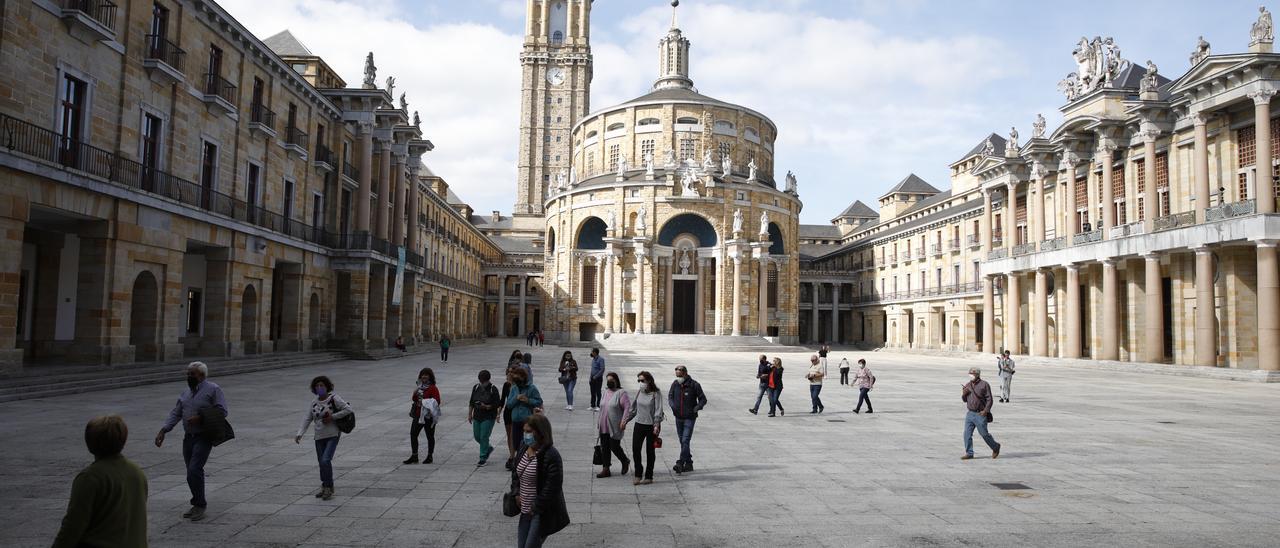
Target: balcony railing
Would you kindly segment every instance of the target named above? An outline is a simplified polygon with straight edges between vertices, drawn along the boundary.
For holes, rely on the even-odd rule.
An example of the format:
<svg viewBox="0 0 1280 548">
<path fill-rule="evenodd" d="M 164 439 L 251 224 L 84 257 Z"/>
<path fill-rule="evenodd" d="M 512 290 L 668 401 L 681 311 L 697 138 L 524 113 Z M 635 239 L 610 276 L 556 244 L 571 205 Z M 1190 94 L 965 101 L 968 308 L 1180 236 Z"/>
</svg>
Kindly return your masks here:
<svg viewBox="0 0 1280 548">
<path fill-rule="evenodd" d="M 266 129 L 274 131 L 275 113 L 263 104 L 258 103 L 251 106 L 250 118 L 250 122 L 264 126 Z"/>
<path fill-rule="evenodd" d="M 1003 239 L 997 236 L 993 236 L 991 243 L 991 248 L 996 248 L 1003 247 Z"/>
<path fill-rule="evenodd" d="M 149 34 L 146 37 L 148 47 L 146 53 L 146 58 L 158 60 L 168 65 L 180 73 L 183 69 L 186 52 L 174 43 L 159 35 Z"/>
<path fill-rule="evenodd" d="M 1035 243 L 1025 243 L 1013 247 L 1012 252 L 1012 256 L 1019 256 L 1028 254 L 1036 252 L 1036 247 Z"/>
<path fill-rule="evenodd" d="M 1081 245 L 1099 241 L 1102 239 L 1102 230 L 1100 229 L 1088 232 L 1076 234 L 1073 239 L 1073 245 Z"/>
<path fill-rule="evenodd" d="M 1180 227 L 1194 225 L 1196 217 L 1195 211 L 1188 211 L 1157 218 L 1154 222 L 1154 231 L 1159 231 L 1175 229 Z"/>
<path fill-rule="evenodd" d="M 1005 247 L 998 247 L 991 250 L 988 254 L 988 260 L 994 260 L 1006 258 L 1008 255 L 1009 249 Z"/>
<path fill-rule="evenodd" d="M 903 261 L 909 261 L 911 258 L 911 254 L 908 250 L 908 252 L 902 252 L 900 255 L 900 259 Z"/>
<path fill-rule="evenodd" d="M 943 248 L 941 244 L 931 244 L 931 254 L 935 256 L 941 255 L 943 252 Z"/>
<path fill-rule="evenodd" d="M 305 149 L 308 139 L 308 133 L 297 127 L 290 127 L 286 129 L 286 136 L 285 140 L 286 144 L 296 146 Z"/>
<path fill-rule="evenodd" d="M 1111 232 L 1111 238 L 1117 238 L 1143 234 L 1145 231 L 1143 221 L 1136 221 L 1138 222 L 1128 223 L 1123 225 L 1119 225 L 1113 228 Z"/>
<path fill-rule="evenodd" d="M 1067 238 L 1064 236 L 1046 240 L 1040 244 L 1040 251 L 1043 252 L 1053 251 L 1067 247 Z"/>
<path fill-rule="evenodd" d="M 114 29 L 114 23 L 117 9 L 117 5 L 107 0 L 63 0 L 63 10 L 77 11 L 81 12 L 108 29 Z"/>
<path fill-rule="evenodd" d="M 204 91 L 206 95 L 213 96 L 221 99 L 234 106 L 237 87 L 233 84 L 219 75 L 208 72 L 205 76 L 205 84 Z"/>
<path fill-rule="evenodd" d="M 923 259 L 926 257 L 925 253 L 925 249 L 923 246 L 915 249 L 914 253 L 914 257 L 918 259 Z"/>
<path fill-rule="evenodd" d="M 980 282 L 968 283 L 903 291 L 881 294 L 865 294 L 852 297 L 851 301 L 847 300 L 847 296 L 842 298 L 841 302 L 851 302 L 855 304 L 868 304 L 934 297 L 943 297 L 981 292 L 982 287 Z M 829 296 L 825 301 L 818 302 L 820 304 L 830 304 Z"/>
<path fill-rule="evenodd" d="M 317 144 L 314 152 L 313 161 L 314 164 L 319 165 L 323 164 L 326 170 L 332 171 L 334 165 L 334 161 L 332 157 L 332 152 L 329 148 L 322 144 Z"/>
<path fill-rule="evenodd" d="M 360 176 L 359 170 L 356 166 L 349 162 L 344 162 L 342 169 L 342 174 L 353 181 L 358 181 Z"/>
<path fill-rule="evenodd" d="M 953 252 L 961 250 L 961 241 L 959 238 L 955 238 L 950 240 L 948 249 Z"/>
<path fill-rule="evenodd" d="M 968 246 L 972 248 L 980 246 L 981 244 L 980 238 L 976 234 L 968 235 L 967 240 Z"/>
<path fill-rule="evenodd" d="M 1206 222 L 1218 221 L 1235 217 L 1253 214 L 1256 210 L 1256 204 L 1254 200 L 1246 200 L 1238 202 L 1221 204 L 1217 206 L 1206 208 L 1205 213 Z"/>
</svg>

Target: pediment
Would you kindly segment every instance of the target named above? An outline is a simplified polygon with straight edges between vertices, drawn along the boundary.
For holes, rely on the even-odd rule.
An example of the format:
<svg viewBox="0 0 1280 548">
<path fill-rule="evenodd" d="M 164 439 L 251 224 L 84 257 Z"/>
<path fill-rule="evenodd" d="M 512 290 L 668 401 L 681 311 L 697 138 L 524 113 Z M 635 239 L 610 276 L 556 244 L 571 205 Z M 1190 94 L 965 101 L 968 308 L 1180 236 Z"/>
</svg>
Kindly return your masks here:
<svg viewBox="0 0 1280 548">
<path fill-rule="evenodd" d="M 1197 87 L 1210 80 L 1244 70 L 1251 65 L 1261 60 L 1261 54 L 1234 54 L 1233 55 L 1211 56 L 1195 66 L 1172 83 L 1169 87 L 1170 92 L 1175 95 Z"/>
</svg>

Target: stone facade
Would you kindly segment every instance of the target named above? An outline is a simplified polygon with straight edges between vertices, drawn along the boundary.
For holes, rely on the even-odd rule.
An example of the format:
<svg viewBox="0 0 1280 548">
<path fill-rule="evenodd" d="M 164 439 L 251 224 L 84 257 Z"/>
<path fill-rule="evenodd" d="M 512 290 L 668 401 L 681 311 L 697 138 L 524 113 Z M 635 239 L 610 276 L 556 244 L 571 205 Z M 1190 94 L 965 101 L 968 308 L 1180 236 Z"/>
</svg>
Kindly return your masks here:
<svg viewBox="0 0 1280 548">
<path fill-rule="evenodd" d="M 470 209 L 450 197 L 447 184 L 424 167 L 421 157 L 433 147 L 388 90 L 371 82 L 353 89 L 286 32 L 263 41 L 251 34 L 215 3 L 167 0 L 151 3 L 80 2 L 71 10 L 49 0 L 36 0 L 8 5 L 2 25 L 7 47 L 0 68 L 0 118 L 9 142 L 0 152 L 0 213 L 6 236 L 0 244 L 0 350 L 5 371 L 36 362 L 120 363 L 341 347 L 362 355 L 381 353 L 400 336 L 410 345 L 447 334 L 460 339 L 482 335 L 482 263 L 501 260 L 501 250 L 470 223 Z"/>
<path fill-rule="evenodd" d="M 874 346 L 953 349 L 992 352 L 1003 348 L 1030 355 L 1280 370 L 1280 276 L 1275 259 L 1280 220 L 1275 214 L 1280 164 L 1280 125 L 1271 121 L 1279 62 L 1271 51 L 1270 16 L 1263 11 L 1247 53 L 1209 54 L 1207 44 L 1196 51 L 1191 68 L 1173 80 L 1161 76 L 1153 63 L 1141 68 L 1119 57 L 1110 40 L 1081 41 L 1075 52 L 1079 69 L 1058 85 L 1068 98 L 1059 127 L 1048 129 L 1040 116 L 1025 144 L 1006 147 L 1006 140 L 993 134 L 952 165 L 952 189 L 890 192 L 913 204 L 901 209 L 900 200 L 882 201 L 880 218 L 838 224 L 838 236 L 828 245 L 814 244 L 829 230 L 806 226 L 800 238 L 808 245 L 801 282 L 833 283 L 854 301 L 846 308 L 862 331 L 842 331 L 832 339 Z M 1257 177 L 1257 165 L 1266 165 L 1270 176 Z M 828 306 L 820 294 L 815 305 Z"/>
</svg>

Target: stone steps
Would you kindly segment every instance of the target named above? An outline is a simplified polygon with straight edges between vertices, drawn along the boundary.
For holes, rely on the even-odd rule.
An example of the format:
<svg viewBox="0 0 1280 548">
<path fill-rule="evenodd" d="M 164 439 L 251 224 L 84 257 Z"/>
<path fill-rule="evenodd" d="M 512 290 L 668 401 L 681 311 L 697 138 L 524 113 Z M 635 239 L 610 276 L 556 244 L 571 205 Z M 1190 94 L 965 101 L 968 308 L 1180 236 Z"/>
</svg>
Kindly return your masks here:
<svg viewBox="0 0 1280 548">
<path fill-rule="evenodd" d="M 178 381 L 182 379 L 181 367 L 184 361 L 158 364 L 133 364 L 117 367 L 100 367 L 71 366 L 66 369 L 42 367 L 39 372 L 0 380 L 0 402 L 40 398 L 127 387 Z M 210 365 L 215 377 L 326 363 L 347 359 L 346 353 L 334 351 L 318 351 L 314 352 L 273 354 L 238 358 L 225 358 L 201 360 Z"/>
</svg>

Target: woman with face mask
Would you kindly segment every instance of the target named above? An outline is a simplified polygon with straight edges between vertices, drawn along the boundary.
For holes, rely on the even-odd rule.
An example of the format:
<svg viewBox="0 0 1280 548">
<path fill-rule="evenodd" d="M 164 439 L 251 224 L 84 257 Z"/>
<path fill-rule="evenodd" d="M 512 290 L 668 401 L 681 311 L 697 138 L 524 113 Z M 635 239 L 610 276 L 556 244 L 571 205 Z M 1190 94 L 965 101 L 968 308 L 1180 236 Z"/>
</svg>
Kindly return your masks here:
<svg viewBox="0 0 1280 548">
<path fill-rule="evenodd" d="M 324 500 L 330 500 L 334 493 L 332 461 L 341 433 L 337 425 L 336 420 L 351 414 L 353 410 L 349 404 L 333 392 L 334 386 L 327 376 L 318 376 L 313 379 L 310 385 L 312 392 L 317 397 L 312 402 L 295 437 L 295 443 L 299 443 L 308 427 L 314 423 L 315 446 L 318 459 L 322 488 L 315 496 Z"/>
<path fill-rule="evenodd" d="M 521 445 L 511 479 L 511 492 L 516 494 L 516 503 L 519 509 L 519 518 L 517 536 L 517 548 L 540 548 L 547 537 L 561 530 L 570 523 L 563 492 L 563 467 L 562 458 L 554 446 L 550 422 L 544 415 L 531 415 L 521 426 Z"/>
<path fill-rule="evenodd" d="M 632 444 L 632 456 L 635 463 L 633 485 L 652 484 L 655 459 L 655 441 L 660 434 L 661 424 L 664 418 L 663 398 L 651 374 L 643 370 L 637 377 L 638 389 L 620 425 L 621 429 L 625 429 L 626 423 L 634 419 L 636 423 L 633 433 Z M 643 446 L 645 452 L 643 459 L 640 451 Z"/>
<path fill-rule="evenodd" d="M 422 368 L 419 373 L 416 386 L 411 396 L 411 406 L 410 415 L 412 419 L 410 438 L 412 454 L 402 463 L 407 464 L 415 464 L 419 462 L 418 453 L 418 437 L 421 432 L 426 431 L 428 446 L 428 454 L 422 462 L 426 464 L 432 463 L 435 441 L 435 426 L 440 413 L 441 396 L 437 387 L 434 373 L 431 368 Z"/>
<path fill-rule="evenodd" d="M 532 416 L 536 416 L 534 410 L 542 406 L 543 402 L 538 388 L 528 380 L 528 375 L 523 368 L 516 367 L 511 369 L 509 373 L 512 383 L 506 402 L 506 407 L 510 409 L 511 415 L 508 425 L 513 437 L 520 436 L 523 431 L 525 422 Z"/>
<path fill-rule="evenodd" d="M 565 410 L 573 411 L 574 395 L 577 379 L 578 365 L 570 351 L 565 351 L 562 356 L 558 369 L 559 373 L 559 382 L 564 386 L 567 404 Z"/>
<path fill-rule="evenodd" d="M 621 439 L 625 430 L 625 423 L 624 419 L 631 406 L 631 401 L 626 391 L 621 389 L 621 383 L 616 373 L 608 372 L 605 378 L 605 390 L 601 399 L 602 405 L 601 411 L 597 416 L 599 439 L 599 444 L 604 450 L 604 459 L 602 471 L 596 475 L 599 479 L 611 476 L 611 460 L 610 453 L 615 454 L 621 463 L 621 474 L 626 474 L 629 468 L 630 462 L 621 446 Z"/>
</svg>

